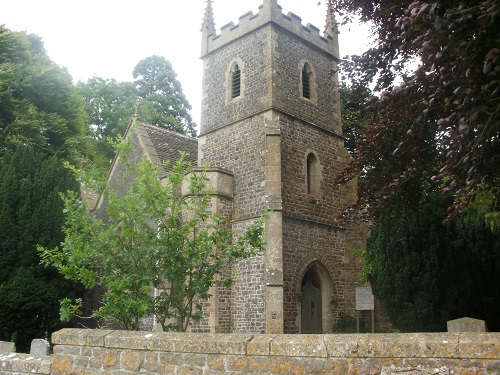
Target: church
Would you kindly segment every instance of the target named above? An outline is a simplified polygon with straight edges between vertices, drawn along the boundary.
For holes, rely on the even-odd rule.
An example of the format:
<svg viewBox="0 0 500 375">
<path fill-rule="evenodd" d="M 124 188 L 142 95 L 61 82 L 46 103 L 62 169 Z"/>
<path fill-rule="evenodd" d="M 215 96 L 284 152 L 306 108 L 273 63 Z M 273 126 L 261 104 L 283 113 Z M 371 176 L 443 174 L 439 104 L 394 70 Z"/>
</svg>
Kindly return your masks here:
<svg viewBox="0 0 500 375">
<path fill-rule="evenodd" d="M 208 165 L 213 212 L 228 215 L 234 234 L 240 233 L 265 210 L 271 210 L 266 225 L 266 250 L 262 255 L 240 261 L 233 265 L 234 283 L 230 288 L 218 287 L 211 290 L 212 298 L 204 304 L 205 320 L 194 324 L 191 330 L 195 332 L 238 333 L 335 333 L 343 316 L 355 316 L 355 288 L 359 283 L 360 261 L 352 252 L 363 247 L 366 231 L 362 225 L 339 226 L 335 219 L 342 207 L 356 200 L 356 186 L 349 185 L 339 189 L 335 187 L 335 176 L 350 162 L 342 134 L 338 77 L 335 71 L 339 59 L 338 36 L 334 15 L 328 11 L 324 33 L 311 24 L 303 25 L 300 17 L 292 13 L 284 14 L 277 0 L 264 0 L 257 14 L 249 12 L 240 17 L 238 24 L 229 23 L 217 31 L 215 27 L 211 0 L 208 0 L 202 24 L 201 56 L 203 64 L 202 110 L 199 138 L 193 138 L 135 121 L 130 126 L 137 158 L 146 157 L 161 166 L 164 161 L 176 161 L 179 150 L 186 152 L 194 165 Z M 119 188 L 119 165 L 114 163 L 109 176 L 110 183 Z M 169 173 L 163 165 L 158 173 L 161 180 Z"/>
</svg>

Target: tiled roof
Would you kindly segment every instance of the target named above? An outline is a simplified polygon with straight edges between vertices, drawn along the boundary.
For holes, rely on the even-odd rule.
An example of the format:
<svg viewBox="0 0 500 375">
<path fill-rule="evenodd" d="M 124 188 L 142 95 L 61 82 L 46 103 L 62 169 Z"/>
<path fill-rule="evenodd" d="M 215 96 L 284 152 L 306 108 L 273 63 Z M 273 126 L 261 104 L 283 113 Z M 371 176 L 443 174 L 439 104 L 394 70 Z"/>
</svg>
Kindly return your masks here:
<svg viewBox="0 0 500 375">
<path fill-rule="evenodd" d="M 140 133 L 144 136 L 148 138 L 150 142 L 146 142 L 153 148 L 150 152 L 155 154 L 161 163 L 169 162 L 171 165 L 179 159 L 181 151 L 187 154 L 187 161 L 191 162 L 193 166 L 197 165 L 198 142 L 197 138 L 191 137 L 155 126 L 149 125 L 142 123 L 138 123 L 136 126 Z M 165 172 L 168 172 L 172 169 L 168 166 L 164 166 Z"/>
</svg>

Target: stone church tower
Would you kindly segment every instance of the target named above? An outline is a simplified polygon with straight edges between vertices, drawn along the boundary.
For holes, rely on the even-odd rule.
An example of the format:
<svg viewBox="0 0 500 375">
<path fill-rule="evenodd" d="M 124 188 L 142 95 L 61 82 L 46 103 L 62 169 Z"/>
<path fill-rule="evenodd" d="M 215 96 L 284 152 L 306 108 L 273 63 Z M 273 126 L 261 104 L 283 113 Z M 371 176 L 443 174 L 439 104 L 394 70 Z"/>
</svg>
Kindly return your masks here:
<svg viewBox="0 0 500 375">
<path fill-rule="evenodd" d="M 211 1 L 208 0 L 202 27 L 202 57 L 204 68 L 201 127 L 198 145 L 198 165 L 210 164 L 210 177 L 214 194 L 212 204 L 213 211 L 229 214 L 233 231 L 239 233 L 265 209 L 272 210 L 266 225 L 267 248 L 265 254 L 234 264 L 235 282 L 231 289 L 218 288 L 205 306 L 206 320 L 192 328 L 196 331 L 226 332 L 305 333 L 334 332 L 342 314 L 353 315 L 355 306 L 354 292 L 360 267 L 351 251 L 362 246 L 363 232 L 360 227 L 344 228 L 338 226 L 334 218 L 344 204 L 355 199 L 355 186 L 337 190 L 334 185 L 335 175 L 349 162 L 341 127 L 338 77 L 333 72 L 339 60 L 338 40 L 335 19 L 329 11 L 324 34 L 312 24 L 302 25 L 300 17 L 292 13 L 284 14 L 276 0 L 264 0 L 257 15 L 250 12 L 240 17 L 238 24 L 229 23 L 216 33 Z"/>
</svg>

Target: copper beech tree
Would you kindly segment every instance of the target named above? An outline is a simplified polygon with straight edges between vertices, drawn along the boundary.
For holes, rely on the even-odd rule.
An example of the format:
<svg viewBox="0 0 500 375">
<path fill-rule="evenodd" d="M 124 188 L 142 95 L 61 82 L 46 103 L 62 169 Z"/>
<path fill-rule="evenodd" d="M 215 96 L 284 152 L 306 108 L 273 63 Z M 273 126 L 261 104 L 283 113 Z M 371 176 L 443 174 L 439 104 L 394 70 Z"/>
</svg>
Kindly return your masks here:
<svg viewBox="0 0 500 375">
<path fill-rule="evenodd" d="M 411 205 L 419 188 L 441 191 L 445 195 L 454 198 L 447 212 L 443 212 L 444 224 L 450 224 L 480 190 L 490 190 L 497 196 L 498 190 L 500 147 L 499 137 L 500 101 L 500 9 L 498 0 L 447 0 L 435 1 L 391 0 L 374 2 L 366 0 L 329 0 L 330 10 L 342 16 L 342 22 L 348 22 L 353 15 L 373 25 L 373 47 L 361 55 L 343 61 L 343 73 L 351 79 L 355 86 L 366 87 L 371 84 L 381 94 L 367 103 L 375 116 L 358 143 L 352 163 L 339 179 L 339 184 L 356 176 L 360 177 L 360 202 L 344 211 L 344 219 L 352 219 L 361 213 L 374 217 L 387 211 L 392 205 Z"/>
</svg>

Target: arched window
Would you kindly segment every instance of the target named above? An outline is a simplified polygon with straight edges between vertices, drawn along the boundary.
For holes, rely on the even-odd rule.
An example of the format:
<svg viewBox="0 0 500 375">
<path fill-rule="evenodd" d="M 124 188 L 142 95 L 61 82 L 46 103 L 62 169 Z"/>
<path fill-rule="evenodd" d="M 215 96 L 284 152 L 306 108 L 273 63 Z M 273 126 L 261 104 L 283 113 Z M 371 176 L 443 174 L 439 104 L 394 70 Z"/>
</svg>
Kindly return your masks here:
<svg viewBox="0 0 500 375">
<path fill-rule="evenodd" d="M 315 70 L 312 64 L 307 61 L 304 60 L 300 61 L 298 66 L 300 75 L 299 86 L 300 97 L 306 100 L 315 104 L 317 103 L 317 75 Z"/>
<path fill-rule="evenodd" d="M 307 156 L 306 174 L 307 192 L 309 194 L 317 196 L 319 193 L 320 178 L 319 163 L 318 159 L 314 153 L 309 153 Z"/>
<path fill-rule="evenodd" d="M 302 70 L 302 95 L 304 98 L 311 99 L 312 87 L 311 88 L 312 80 L 312 71 L 310 65 L 306 62 Z"/>
<path fill-rule="evenodd" d="M 244 83 L 245 75 L 245 64 L 240 58 L 236 58 L 227 66 L 225 79 L 225 104 L 228 105 L 231 103 L 236 103 L 244 97 L 244 93 L 245 87 Z"/>
<path fill-rule="evenodd" d="M 241 72 L 240 68 L 238 64 L 234 64 L 234 65 L 231 72 L 231 99 L 233 99 L 240 96 L 241 92 Z"/>
</svg>

